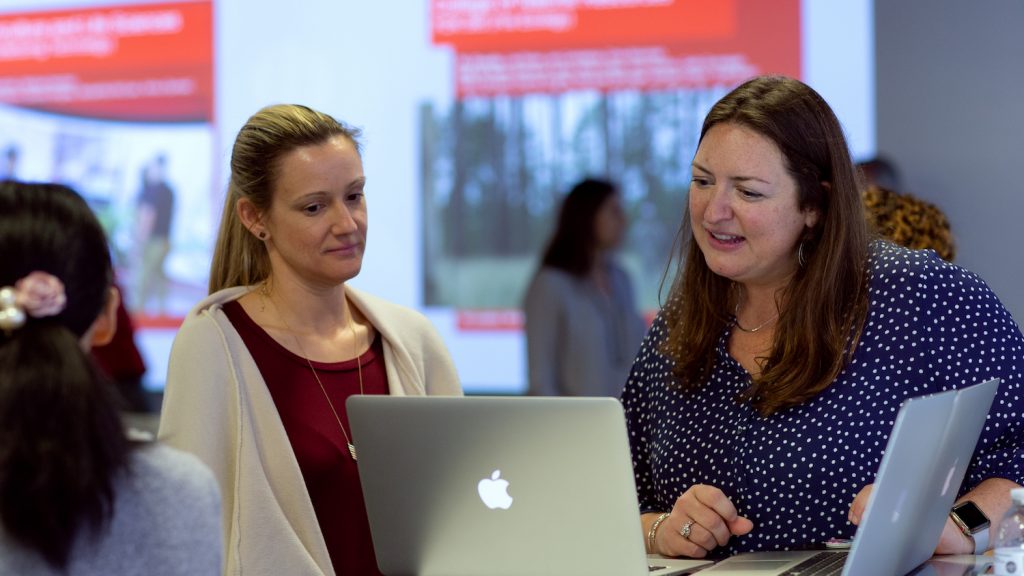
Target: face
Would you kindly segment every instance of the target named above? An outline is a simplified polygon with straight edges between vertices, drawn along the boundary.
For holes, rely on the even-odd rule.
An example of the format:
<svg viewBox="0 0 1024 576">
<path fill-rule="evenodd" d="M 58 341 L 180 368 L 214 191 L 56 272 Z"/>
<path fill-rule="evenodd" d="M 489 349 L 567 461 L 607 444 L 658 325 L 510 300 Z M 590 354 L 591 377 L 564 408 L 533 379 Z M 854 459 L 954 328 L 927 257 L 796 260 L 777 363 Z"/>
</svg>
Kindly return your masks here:
<svg viewBox="0 0 1024 576">
<path fill-rule="evenodd" d="M 723 123 L 714 126 L 706 133 L 695 155 L 692 168 L 693 177 L 689 192 L 689 208 L 694 237 L 712 272 L 750 287 L 759 286 L 778 288 L 784 286 L 797 267 L 797 247 L 805 228 L 814 226 L 818 212 L 798 208 L 798 193 L 796 183 L 787 171 L 782 153 L 772 141 L 752 130 L 734 123 Z"/>
<path fill-rule="evenodd" d="M 277 180 L 272 189 L 272 203 L 262 221 L 269 235 L 267 245 L 273 273 L 276 277 L 289 276 L 310 286 L 327 287 L 336 286 L 356 276 L 360 271 L 367 233 L 367 213 L 364 195 L 365 178 L 360 157 L 353 143 L 343 136 L 337 136 L 324 143 L 300 147 L 281 157 Z"/>
<path fill-rule="evenodd" d="M 602 251 L 617 248 L 622 241 L 627 225 L 625 213 L 618 194 L 614 193 L 607 197 L 596 212 L 594 224 L 595 228 L 594 232 L 597 249 Z"/>
</svg>

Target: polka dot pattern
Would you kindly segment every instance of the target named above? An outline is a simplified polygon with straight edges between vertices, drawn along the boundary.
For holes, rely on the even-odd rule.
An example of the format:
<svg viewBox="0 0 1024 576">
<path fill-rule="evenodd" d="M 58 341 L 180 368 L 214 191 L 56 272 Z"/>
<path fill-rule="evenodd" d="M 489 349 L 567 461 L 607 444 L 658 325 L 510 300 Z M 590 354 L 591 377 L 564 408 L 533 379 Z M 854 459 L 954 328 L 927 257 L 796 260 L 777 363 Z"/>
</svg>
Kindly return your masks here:
<svg viewBox="0 0 1024 576">
<path fill-rule="evenodd" d="M 750 382 L 750 375 L 727 353 L 728 329 L 718 339 L 715 367 L 710 381 L 696 393 L 684 393 L 673 387 L 672 362 L 657 351 L 668 334 L 660 314 L 645 339 L 622 396 L 628 425 L 641 511 L 670 511 L 677 497 L 695 483 L 719 487 L 755 526 L 749 535 L 733 538 L 716 556 L 748 551 L 788 549 L 837 537 L 851 538 L 857 528 L 847 521 L 848 506 L 862 487 L 873 482 L 899 407 L 906 398 L 961 387 L 997 376 L 1003 380 L 960 492 L 965 492 L 988 477 L 1002 477 L 1024 484 L 1024 339 L 1016 323 L 984 282 L 974 274 L 937 258 L 933 252 L 909 250 L 882 241 L 872 244 L 870 302 L 867 323 L 853 359 L 830 387 L 803 405 L 761 418 L 749 404 L 734 401 Z"/>
</svg>

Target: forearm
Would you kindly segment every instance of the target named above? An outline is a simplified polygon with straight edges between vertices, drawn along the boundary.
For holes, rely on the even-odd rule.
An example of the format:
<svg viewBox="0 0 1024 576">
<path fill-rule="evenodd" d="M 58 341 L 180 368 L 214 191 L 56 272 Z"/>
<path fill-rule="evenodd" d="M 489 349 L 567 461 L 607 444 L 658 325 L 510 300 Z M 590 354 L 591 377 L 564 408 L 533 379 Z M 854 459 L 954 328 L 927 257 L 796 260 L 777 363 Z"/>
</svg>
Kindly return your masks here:
<svg viewBox="0 0 1024 576">
<path fill-rule="evenodd" d="M 983 481 L 976 487 L 956 501 L 971 500 L 982 509 L 993 523 L 997 523 L 1011 505 L 1010 491 L 1015 488 L 1020 488 L 1018 484 L 1010 480 L 1002 478 L 990 478 Z"/>
<path fill-rule="evenodd" d="M 994 532 L 1003 516 L 1011 505 L 1010 491 L 1015 488 L 1020 488 L 1018 484 L 1010 480 L 1002 478 L 990 478 L 982 481 L 979 485 L 956 501 L 971 500 L 984 512 L 991 522 L 990 530 L 994 537 Z"/>
<path fill-rule="evenodd" d="M 991 548 L 1001 519 L 1011 505 L 1010 490 L 1021 486 L 1016 483 L 1007 479 L 999 478 L 990 478 L 983 481 L 970 491 L 957 500 L 958 503 L 968 500 L 972 501 L 983 512 L 990 522 L 988 541 L 988 547 Z M 951 518 L 947 519 L 938 553 L 954 553 L 970 554 L 974 553 L 974 543 L 964 535 Z"/>
</svg>

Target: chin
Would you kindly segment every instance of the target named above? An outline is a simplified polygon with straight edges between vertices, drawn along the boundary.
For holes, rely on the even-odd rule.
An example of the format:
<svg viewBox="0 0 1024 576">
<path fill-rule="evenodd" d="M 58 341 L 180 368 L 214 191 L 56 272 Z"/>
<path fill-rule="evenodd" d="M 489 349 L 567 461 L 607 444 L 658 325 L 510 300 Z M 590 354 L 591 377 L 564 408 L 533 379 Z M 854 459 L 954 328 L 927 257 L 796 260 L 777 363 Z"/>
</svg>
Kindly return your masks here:
<svg viewBox="0 0 1024 576">
<path fill-rule="evenodd" d="M 739 274 L 735 271 L 726 266 L 719 265 L 705 260 L 710 271 L 716 275 L 717 275 L 731 281 L 737 281 Z"/>
<path fill-rule="evenodd" d="M 360 273 L 361 268 L 357 267 L 353 269 L 349 268 L 344 270 L 321 271 L 321 280 L 324 284 L 334 286 L 341 285 L 356 277 Z"/>
</svg>

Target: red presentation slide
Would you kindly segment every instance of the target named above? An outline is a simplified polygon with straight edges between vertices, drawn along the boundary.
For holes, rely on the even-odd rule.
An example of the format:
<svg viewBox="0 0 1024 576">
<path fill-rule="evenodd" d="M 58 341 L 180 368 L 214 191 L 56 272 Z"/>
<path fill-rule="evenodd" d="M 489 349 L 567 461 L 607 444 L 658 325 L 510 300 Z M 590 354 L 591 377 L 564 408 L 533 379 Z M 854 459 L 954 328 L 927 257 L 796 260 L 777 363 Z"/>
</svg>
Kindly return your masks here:
<svg viewBox="0 0 1024 576">
<path fill-rule="evenodd" d="M 557 93 L 574 90 L 662 90 L 735 84 L 756 74 L 775 73 L 800 76 L 800 9 L 798 0 L 787 0 L 769 3 L 752 0 L 546 0 L 524 2 L 513 0 L 432 0 L 432 41 L 456 49 L 456 92 L 459 97 L 483 97 L 500 94 Z"/>
<path fill-rule="evenodd" d="M 213 112 L 212 21 L 211 3 L 189 2 L 32 13 L 0 17 L 0 102 L 24 108 L 75 116 L 119 120 L 156 122 L 209 121 Z"/>
</svg>

